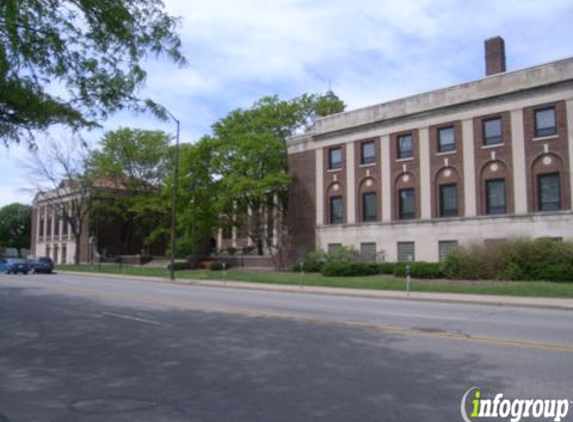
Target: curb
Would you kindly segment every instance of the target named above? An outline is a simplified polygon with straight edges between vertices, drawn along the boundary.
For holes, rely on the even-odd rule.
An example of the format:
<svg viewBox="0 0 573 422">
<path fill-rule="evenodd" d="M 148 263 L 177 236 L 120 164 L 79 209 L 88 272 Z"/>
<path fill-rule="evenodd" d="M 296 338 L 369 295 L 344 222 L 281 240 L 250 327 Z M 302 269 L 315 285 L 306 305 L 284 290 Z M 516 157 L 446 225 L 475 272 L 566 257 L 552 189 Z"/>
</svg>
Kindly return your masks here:
<svg viewBox="0 0 573 422">
<path fill-rule="evenodd" d="M 238 289 L 281 292 L 309 294 L 317 294 L 363 298 L 443 303 L 466 305 L 485 305 L 503 307 L 514 307 L 573 311 L 573 299 L 547 298 L 534 298 L 514 296 L 476 295 L 470 294 L 448 293 L 414 292 L 409 293 L 389 290 L 376 290 L 326 287 L 270 284 L 233 281 L 184 279 L 172 280 L 166 278 L 147 276 L 140 276 L 116 274 L 66 271 L 57 271 L 62 274 L 113 279 L 121 279 L 148 282 L 157 282 L 178 285 L 194 285 L 219 288 L 234 288 Z"/>
</svg>

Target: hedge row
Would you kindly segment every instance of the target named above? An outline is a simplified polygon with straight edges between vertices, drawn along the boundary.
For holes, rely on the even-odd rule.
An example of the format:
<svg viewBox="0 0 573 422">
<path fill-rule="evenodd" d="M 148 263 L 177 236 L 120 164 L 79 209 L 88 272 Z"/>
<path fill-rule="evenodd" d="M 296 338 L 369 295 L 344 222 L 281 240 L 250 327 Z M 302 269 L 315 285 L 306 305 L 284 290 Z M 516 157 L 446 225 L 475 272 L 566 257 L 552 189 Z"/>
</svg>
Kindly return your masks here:
<svg viewBox="0 0 573 422">
<path fill-rule="evenodd" d="M 560 242 L 549 239 L 539 239 L 537 240 L 515 240 L 483 246 L 477 246 L 459 249 L 447 256 L 443 269 L 445 274 L 450 279 L 483 279 L 573 282 L 573 244 L 568 242 Z"/>
</svg>

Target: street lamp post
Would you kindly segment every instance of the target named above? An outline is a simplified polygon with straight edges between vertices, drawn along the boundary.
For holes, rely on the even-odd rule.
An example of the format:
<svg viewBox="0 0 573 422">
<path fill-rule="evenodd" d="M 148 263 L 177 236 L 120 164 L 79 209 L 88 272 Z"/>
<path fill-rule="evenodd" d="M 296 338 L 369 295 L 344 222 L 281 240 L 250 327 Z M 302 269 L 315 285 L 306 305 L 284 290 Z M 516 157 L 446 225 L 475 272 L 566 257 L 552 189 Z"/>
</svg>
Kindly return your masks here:
<svg viewBox="0 0 573 422">
<path fill-rule="evenodd" d="M 195 190 L 196 186 L 195 173 L 195 168 L 191 168 L 187 176 L 190 178 L 189 188 L 192 195 L 191 202 L 192 221 L 191 222 L 191 237 L 192 241 L 191 246 L 191 254 L 192 258 L 193 268 L 194 269 L 197 261 L 196 250 L 196 246 L 197 240 L 195 237 L 195 229 L 196 211 Z"/>
<path fill-rule="evenodd" d="M 175 258 L 176 229 L 177 218 L 176 214 L 177 192 L 178 184 L 179 162 L 179 148 L 180 126 L 180 122 L 170 112 L 166 110 L 167 113 L 172 120 L 175 121 L 177 127 L 176 134 L 175 162 L 174 171 L 174 177 L 172 187 L 172 196 L 171 200 L 172 204 L 171 215 L 171 242 L 170 277 L 171 280 L 175 280 L 174 264 Z"/>
</svg>

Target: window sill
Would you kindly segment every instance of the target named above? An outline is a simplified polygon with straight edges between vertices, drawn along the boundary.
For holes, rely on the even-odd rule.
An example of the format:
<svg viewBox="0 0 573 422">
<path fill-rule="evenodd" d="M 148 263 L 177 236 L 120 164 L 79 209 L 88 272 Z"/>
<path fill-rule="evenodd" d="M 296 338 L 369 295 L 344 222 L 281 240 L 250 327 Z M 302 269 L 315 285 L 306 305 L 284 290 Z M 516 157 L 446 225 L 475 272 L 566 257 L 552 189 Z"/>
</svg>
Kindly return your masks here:
<svg viewBox="0 0 573 422">
<path fill-rule="evenodd" d="M 453 151 L 448 151 L 440 152 L 436 153 L 436 156 L 441 156 L 452 155 L 457 154 L 457 150 L 451 150 Z"/>
<path fill-rule="evenodd" d="M 337 173 L 342 171 L 342 168 L 337 168 L 339 169 L 329 169 L 328 168 L 327 173 Z"/>
<path fill-rule="evenodd" d="M 360 164 L 359 167 L 360 168 L 372 167 L 376 165 L 376 162 L 371 162 L 373 163 Z"/>
<path fill-rule="evenodd" d="M 396 159 L 396 162 L 404 162 L 413 161 L 414 159 L 414 157 L 405 157 L 407 158 L 402 158 Z"/>
<path fill-rule="evenodd" d="M 483 145 L 482 145 L 481 149 L 491 149 L 505 146 L 505 143 L 497 143 L 499 144 Z"/>
<path fill-rule="evenodd" d="M 535 143 L 536 142 L 551 140 L 558 139 L 560 135 L 556 134 L 554 135 L 545 136 L 539 137 L 535 137 L 532 139 Z"/>
</svg>

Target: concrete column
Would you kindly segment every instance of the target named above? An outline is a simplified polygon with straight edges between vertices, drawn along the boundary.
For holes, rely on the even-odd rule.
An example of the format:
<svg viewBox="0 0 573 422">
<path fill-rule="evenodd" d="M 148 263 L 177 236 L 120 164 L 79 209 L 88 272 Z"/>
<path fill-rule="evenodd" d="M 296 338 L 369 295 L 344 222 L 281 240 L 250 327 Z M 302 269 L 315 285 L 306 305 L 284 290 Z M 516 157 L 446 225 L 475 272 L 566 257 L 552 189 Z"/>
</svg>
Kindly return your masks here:
<svg viewBox="0 0 573 422">
<path fill-rule="evenodd" d="M 421 219 L 431 219 L 431 180 L 430 161 L 429 128 L 422 128 L 419 130 L 420 158 L 420 198 L 421 202 L 420 206 L 421 214 Z"/>
<path fill-rule="evenodd" d="M 349 141 L 346 145 L 346 182 L 347 210 L 346 208 L 347 215 L 346 222 L 349 224 L 354 224 L 356 221 L 356 199 L 355 176 L 355 164 L 354 143 Z"/>
<path fill-rule="evenodd" d="M 315 157 L 316 161 L 315 165 L 316 173 L 316 196 L 315 200 L 316 206 L 316 225 L 324 225 L 324 187 L 323 148 L 317 148 L 315 153 Z"/>
<path fill-rule="evenodd" d="M 41 236 L 43 236 L 43 233 L 40 232 L 40 223 L 42 216 L 43 210 L 44 209 L 40 206 L 37 207 L 36 220 L 36 243 L 38 243 Z"/>
<path fill-rule="evenodd" d="M 516 214 L 527 214 L 527 180 L 524 139 L 523 122 L 523 110 L 515 110 L 511 112 L 512 151 L 512 155 L 514 184 L 514 201 Z"/>
<path fill-rule="evenodd" d="M 221 250 L 222 242 L 222 228 L 219 228 L 217 232 L 217 244 L 218 250 Z"/>
<path fill-rule="evenodd" d="M 381 147 L 381 177 L 382 199 L 381 197 L 382 205 L 382 221 L 387 222 L 391 221 L 392 217 L 392 192 L 391 169 L 391 162 L 392 158 L 390 155 L 390 138 L 387 134 L 380 137 Z"/>
<path fill-rule="evenodd" d="M 474 143 L 473 122 L 470 118 L 462 122 L 463 154 L 463 172 L 464 194 L 465 215 L 468 217 L 472 217 L 477 215 L 476 191 L 475 172 L 475 162 Z"/>
<path fill-rule="evenodd" d="M 570 187 L 571 191 L 570 198 L 573 198 L 573 171 L 570 170 L 573 166 L 573 100 L 568 100 L 566 104 L 566 108 L 568 133 L 568 140 L 569 162 L 569 166 L 570 172 L 569 170 L 570 180 Z M 573 200 L 572 205 L 573 207 Z"/>
</svg>

